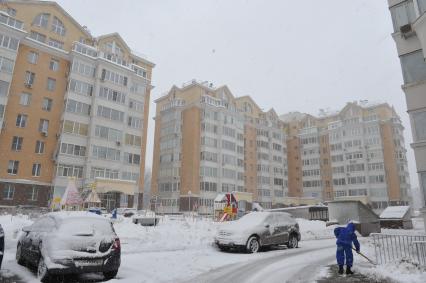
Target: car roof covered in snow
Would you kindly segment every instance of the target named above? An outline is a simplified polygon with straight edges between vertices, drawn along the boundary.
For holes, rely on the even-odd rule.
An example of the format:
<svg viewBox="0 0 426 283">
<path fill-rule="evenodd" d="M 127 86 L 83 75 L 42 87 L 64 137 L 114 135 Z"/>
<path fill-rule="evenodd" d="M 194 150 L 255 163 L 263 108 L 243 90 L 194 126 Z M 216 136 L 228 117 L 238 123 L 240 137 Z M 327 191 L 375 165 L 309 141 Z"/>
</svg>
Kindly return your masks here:
<svg viewBox="0 0 426 283">
<path fill-rule="evenodd" d="M 410 208 L 410 206 L 389 206 L 380 214 L 380 218 L 383 219 L 389 219 L 402 218 L 406 215 Z"/>
<path fill-rule="evenodd" d="M 82 218 L 98 219 L 102 219 L 108 221 L 110 221 L 108 219 L 104 217 L 91 212 L 83 211 L 61 211 L 57 212 L 51 212 L 46 214 L 46 216 L 50 216 L 55 218 L 56 219 L 61 221 L 69 219 Z"/>
</svg>

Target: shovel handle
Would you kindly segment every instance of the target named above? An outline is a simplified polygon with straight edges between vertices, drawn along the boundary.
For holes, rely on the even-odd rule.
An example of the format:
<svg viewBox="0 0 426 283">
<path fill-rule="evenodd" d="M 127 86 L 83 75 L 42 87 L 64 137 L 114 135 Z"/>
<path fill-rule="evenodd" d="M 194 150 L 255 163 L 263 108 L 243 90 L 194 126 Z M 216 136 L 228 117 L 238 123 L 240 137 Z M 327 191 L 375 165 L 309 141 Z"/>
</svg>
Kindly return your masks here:
<svg viewBox="0 0 426 283">
<path fill-rule="evenodd" d="M 360 252 L 356 252 L 363 257 L 371 263 L 371 264 L 376 265 L 376 263 L 375 263 L 370 259 L 366 256 Z M 356 249 L 352 247 L 353 250 L 356 251 Z"/>
</svg>

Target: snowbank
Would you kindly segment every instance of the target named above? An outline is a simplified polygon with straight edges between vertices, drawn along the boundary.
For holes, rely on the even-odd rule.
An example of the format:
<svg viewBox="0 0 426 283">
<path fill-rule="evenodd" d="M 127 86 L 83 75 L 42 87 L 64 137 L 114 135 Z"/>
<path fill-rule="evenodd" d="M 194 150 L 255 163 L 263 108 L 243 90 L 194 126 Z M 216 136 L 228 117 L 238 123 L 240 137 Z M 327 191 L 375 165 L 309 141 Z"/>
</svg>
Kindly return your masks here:
<svg viewBox="0 0 426 283">
<path fill-rule="evenodd" d="M 298 221 L 302 241 L 307 240 L 329 239 L 334 238 L 334 234 L 333 231 L 337 226 L 333 225 L 326 227 L 326 223 L 323 221 L 312 221 L 304 219 L 296 219 L 297 223 Z"/>
<path fill-rule="evenodd" d="M 193 249 L 198 249 L 201 247 L 211 246 L 216 230 L 219 225 L 209 220 L 189 218 L 173 219 L 166 216 L 162 218 L 158 226 L 154 227 L 145 227 L 140 225 L 136 225 L 132 223 L 130 218 L 122 218 L 113 225 L 121 241 L 123 253 L 136 253 L 146 251 L 171 251 Z"/>
</svg>

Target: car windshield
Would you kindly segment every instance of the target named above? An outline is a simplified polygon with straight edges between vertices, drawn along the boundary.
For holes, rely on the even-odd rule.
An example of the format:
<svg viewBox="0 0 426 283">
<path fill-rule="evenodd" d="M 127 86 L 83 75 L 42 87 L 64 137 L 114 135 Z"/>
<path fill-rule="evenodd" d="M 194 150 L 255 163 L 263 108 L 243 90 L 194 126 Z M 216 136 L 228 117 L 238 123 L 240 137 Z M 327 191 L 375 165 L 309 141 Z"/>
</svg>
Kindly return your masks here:
<svg viewBox="0 0 426 283">
<path fill-rule="evenodd" d="M 262 213 L 252 212 L 242 217 L 241 219 L 237 220 L 238 224 L 247 224 L 254 225 L 262 223 L 262 222 L 270 215 L 266 213 Z"/>
<path fill-rule="evenodd" d="M 88 236 L 98 234 L 106 235 L 110 235 L 114 233 L 113 229 L 110 223 L 106 220 L 102 219 L 90 218 L 91 219 L 83 218 L 70 218 L 62 221 L 62 222 L 58 230 L 59 233 L 67 235 L 82 236 Z"/>
</svg>

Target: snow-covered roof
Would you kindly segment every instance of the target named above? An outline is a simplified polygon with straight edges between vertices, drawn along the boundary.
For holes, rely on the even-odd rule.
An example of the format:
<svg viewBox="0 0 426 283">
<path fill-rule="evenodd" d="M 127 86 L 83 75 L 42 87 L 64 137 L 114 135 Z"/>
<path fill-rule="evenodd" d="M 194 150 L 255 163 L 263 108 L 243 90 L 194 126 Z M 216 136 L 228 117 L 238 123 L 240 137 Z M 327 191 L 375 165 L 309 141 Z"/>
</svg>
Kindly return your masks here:
<svg viewBox="0 0 426 283">
<path fill-rule="evenodd" d="M 406 215 L 410 208 L 410 206 L 389 206 L 381 213 L 380 218 L 383 219 L 395 219 L 404 218 L 405 214 Z"/>
</svg>

